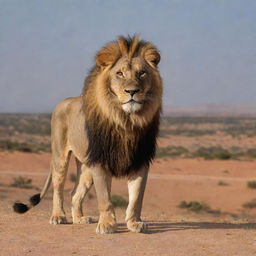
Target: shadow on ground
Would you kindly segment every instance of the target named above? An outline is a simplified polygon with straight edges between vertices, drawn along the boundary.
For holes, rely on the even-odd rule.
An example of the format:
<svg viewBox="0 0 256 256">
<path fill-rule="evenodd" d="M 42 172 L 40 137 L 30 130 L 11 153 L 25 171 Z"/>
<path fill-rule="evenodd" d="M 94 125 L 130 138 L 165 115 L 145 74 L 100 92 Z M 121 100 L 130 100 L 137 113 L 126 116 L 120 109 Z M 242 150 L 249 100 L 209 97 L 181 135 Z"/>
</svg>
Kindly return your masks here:
<svg viewBox="0 0 256 256">
<path fill-rule="evenodd" d="M 225 223 L 203 222 L 179 222 L 175 223 L 169 222 L 147 222 L 148 226 L 148 229 L 147 234 L 152 234 L 168 232 L 175 231 L 189 230 L 208 229 L 256 229 L 256 223 Z M 126 224 L 122 223 L 118 225 L 118 233 L 124 233 L 128 232 L 128 229 L 126 228 Z"/>
</svg>

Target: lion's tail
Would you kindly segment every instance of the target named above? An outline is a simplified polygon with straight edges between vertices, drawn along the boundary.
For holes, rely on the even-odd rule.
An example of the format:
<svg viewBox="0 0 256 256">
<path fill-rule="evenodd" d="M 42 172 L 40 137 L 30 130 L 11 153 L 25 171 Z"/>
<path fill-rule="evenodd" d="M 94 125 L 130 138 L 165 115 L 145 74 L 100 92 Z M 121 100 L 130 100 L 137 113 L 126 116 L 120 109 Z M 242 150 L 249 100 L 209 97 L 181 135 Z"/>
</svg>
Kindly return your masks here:
<svg viewBox="0 0 256 256">
<path fill-rule="evenodd" d="M 13 208 L 14 211 L 21 214 L 26 212 L 33 207 L 38 204 L 39 204 L 42 199 L 43 199 L 47 192 L 51 184 L 52 178 L 52 172 L 50 171 L 48 175 L 47 179 L 43 188 L 41 192 L 41 193 L 36 194 L 31 197 L 30 196 L 29 202 L 28 204 L 18 203 L 19 202 L 14 203 Z"/>
</svg>

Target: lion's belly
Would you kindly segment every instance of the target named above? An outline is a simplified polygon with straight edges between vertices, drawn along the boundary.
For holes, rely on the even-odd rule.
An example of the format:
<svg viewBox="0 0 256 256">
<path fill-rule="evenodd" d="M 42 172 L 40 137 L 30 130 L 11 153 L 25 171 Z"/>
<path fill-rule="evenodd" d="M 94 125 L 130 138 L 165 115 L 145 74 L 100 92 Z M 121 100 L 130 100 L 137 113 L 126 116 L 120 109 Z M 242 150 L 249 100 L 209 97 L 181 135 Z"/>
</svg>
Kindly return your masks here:
<svg viewBox="0 0 256 256">
<path fill-rule="evenodd" d="M 67 118 L 68 125 L 67 134 L 67 141 L 69 149 L 79 161 L 84 162 L 85 160 L 86 153 L 88 144 L 86 132 L 85 127 L 85 120 L 84 113 L 82 110 L 82 101 L 81 97 L 75 97 L 77 98 L 73 98 L 72 102 L 70 103 Z"/>
</svg>

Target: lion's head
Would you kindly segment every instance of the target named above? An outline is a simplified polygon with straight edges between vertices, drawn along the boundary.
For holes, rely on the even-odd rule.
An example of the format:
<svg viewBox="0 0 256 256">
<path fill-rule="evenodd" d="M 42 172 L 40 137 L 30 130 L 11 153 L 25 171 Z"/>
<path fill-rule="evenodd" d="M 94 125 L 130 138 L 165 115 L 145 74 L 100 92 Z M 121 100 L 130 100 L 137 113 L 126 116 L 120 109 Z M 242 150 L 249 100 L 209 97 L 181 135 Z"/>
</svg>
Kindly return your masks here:
<svg viewBox="0 0 256 256">
<path fill-rule="evenodd" d="M 99 51 L 96 56 L 96 66 L 87 79 L 85 84 L 84 93 L 85 97 L 89 95 L 90 100 L 94 97 L 94 109 L 98 105 L 98 112 L 102 113 L 110 120 L 121 125 L 131 121 L 133 126 L 144 126 L 153 118 L 155 114 L 161 110 L 162 94 L 162 85 L 161 78 L 158 71 L 157 66 L 160 60 L 160 55 L 155 46 L 147 42 L 142 41 L 136 36 L 132 38 L 119 37 L 118 40 L 108 44 Z M 92 92 L 94 95 L 92 98 Z"/>
</svg>

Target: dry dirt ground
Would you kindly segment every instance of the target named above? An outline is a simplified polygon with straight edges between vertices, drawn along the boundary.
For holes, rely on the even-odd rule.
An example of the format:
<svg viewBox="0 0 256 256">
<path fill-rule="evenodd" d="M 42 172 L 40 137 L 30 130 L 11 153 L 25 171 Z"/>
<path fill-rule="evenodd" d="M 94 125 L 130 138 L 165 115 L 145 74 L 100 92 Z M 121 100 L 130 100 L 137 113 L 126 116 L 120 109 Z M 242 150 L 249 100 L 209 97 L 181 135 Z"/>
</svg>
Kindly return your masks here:
<svg viewBox="0 0 256 256">
<path fill-rule="evenodd" d="M 0 152 L 0 255 L 20 256 L 25 255 L 84 255 L 89 256 L 112 255 L 157 255 L 192 256 L 210 255 L 245 256 L 256 255 L 256 209 L 246 209 L 241 205 L 256 198 L 256 189 L 247 188 L 247 181 L 256 178 L 256 161 L 229 161 L 190 159 L 174 159 L 155 161 L 151 168 L 145 196 L 142 218 L 148 222 L 149 230 L 147 234 L 137 234 L 129 233 L 124 223 L 125 209 L 116 209 L 117 217 L 119 225 L 117 233 L 109 235 L 99 235 L 95 233 L 96 223 L 92 224 L 74 225 L 70 224 L 53 226 L 48 224 L 51 208 L 51 190 L 43 202 L 26 214 L 20 215 L 13 213 L 12 204 L 15 200 L 26 201 L 28 197 L 36 193 L 36 189 L 25 189 L 10 187 L 14 177 L 20 176 L 32 179 L 34 187 L 42 187 L 48 172 L 50 154 L 46 153 L 37 154 Z M 218 210 L 218 213 L 196 213 L 176 207 L 183 200 L 189 201 L 194 200 L 205 202 L 214 210 Z M 85 200 L 84 206 L 86 214 L 92 216 L 97 220 L 98 214 L 95 192 L 93 190 L 90 197 Z M 125 180 L 115 180 L 113 184 L 113 194 L 118 194 L 127 199 L 127 190 Z M 70 195 L 73 184 L 68 177 L 65 189 L 65 206 L 69 221 L 71 221 L 70 210 Z M 75 171 L 73 160 L 69 170 L 69 174 Z M 219 186 L 220 180 L 228 184 L 225 186 Z"/>
</svg>

